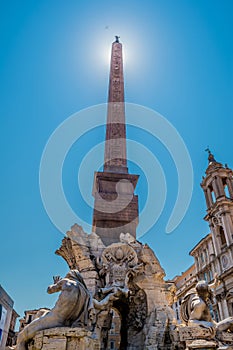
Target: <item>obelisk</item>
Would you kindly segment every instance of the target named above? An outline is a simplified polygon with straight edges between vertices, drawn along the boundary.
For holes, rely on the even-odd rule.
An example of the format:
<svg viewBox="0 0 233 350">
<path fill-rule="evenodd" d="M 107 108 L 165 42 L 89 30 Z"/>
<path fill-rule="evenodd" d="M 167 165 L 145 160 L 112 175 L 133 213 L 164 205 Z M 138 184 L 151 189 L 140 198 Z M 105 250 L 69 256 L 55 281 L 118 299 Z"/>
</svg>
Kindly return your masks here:
<svg viewBox="0 0 233 350">
<path fill-rule="evenodd" d="M 119 41 L 119 37 L 117 35 L 115 41 L 112 45 L 109 84 L 108 104 L 105 145 L 104 166 L 103 172 L 95 172 L 93 191 L 94 201 L 93 226 L 93 231 L 99 235 L 105 245 L 108 245 L 115 242 L 119 242 L 119 237 L 121 232 L 126 233 L 128 232 L 136 238 L 136 228 L 138 224 L 138 197 L 134 193 L 135 188 L 138 180 L 138 175 L 129 174 L 127 166 L 126 139 L 125 111 L 124 90 L 123 60 L 122 53 L 122 45 Z"/>
</svg>

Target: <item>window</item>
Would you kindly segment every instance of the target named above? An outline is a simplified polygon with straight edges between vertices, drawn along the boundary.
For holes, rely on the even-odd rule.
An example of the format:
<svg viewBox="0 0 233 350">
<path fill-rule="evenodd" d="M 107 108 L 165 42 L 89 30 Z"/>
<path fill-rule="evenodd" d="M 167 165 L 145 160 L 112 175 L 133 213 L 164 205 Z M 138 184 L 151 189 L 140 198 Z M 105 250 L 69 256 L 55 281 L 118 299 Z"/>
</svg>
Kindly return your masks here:
<svg viewBox="0 0 233 350">
<path fill-rule="evenodd" d="M 216 199 L 214 191 L 212 186 L 209 186 L 210 193 L 212 201 L 214 204 L 216 201 Z"/>
<path fill-rule="evenodd" d="M 113 350 L 115 349 L 115 341 L 110 341 L 110 349 Z"/>
<path fill-rule="evenodd" d="M 211 304 L 209 306 L 209 310 L 212 318 L 214 319 L 215 316 L 213 308 Z"/>
<path fill-rule="evenodd" d="M 207 283 L 208 281 L 208 276 L 207 272 L 204 272 L 204 279 Z"/>
<path fill-rule="evenodd" d="M 223 183 L 225 195 L 227 198 L 231 198 L 229 191 L 229 189 L 227 185 L 227 178 L 223 178 Z"/>
<path fill-rule="evenodd" d="M 31 323 L 32 321 L 32 315 L 30 314 L 28 315 L 28 319 L 27 323 Z"/>
<path fill-rule="evenodd" d="M 110 328 L 110 333 L 113 334 L 115 333 L 115 324 L 116 323 L 112 322 L 111 329 Z"/>
<path fill-rule="evenodd" d="M 203 252 L 201 252 L 201 262 L 204 263 L 205 263 L 205 257 Z"/>
<path fill-rule="evenodd" d="M 213 275 L 211 270 L 209 270 L 209 281 L 212 281 L 213 279 Z"/>
<path fill-rule="evenodd" d="M 217 309 L 212 310 L 214 311 L 214 320 L 217 322 L 219 322 L 220 318 L 219 320 L 219 314 Z"/>
<path fill-rule="evenodd" d="M 221 226 L 220 225 L 219 231 L 220 237 L 221 245 L 225 245 L 226 243 L 226 239 L 223 227 Z"/>
<path fill-rule="evenodd" d="M 227 185 L 225 185 L 224 188 L 225 194 L 227 198 L 230 198 L 230 195 L 229 190 Z"/>
</svg>

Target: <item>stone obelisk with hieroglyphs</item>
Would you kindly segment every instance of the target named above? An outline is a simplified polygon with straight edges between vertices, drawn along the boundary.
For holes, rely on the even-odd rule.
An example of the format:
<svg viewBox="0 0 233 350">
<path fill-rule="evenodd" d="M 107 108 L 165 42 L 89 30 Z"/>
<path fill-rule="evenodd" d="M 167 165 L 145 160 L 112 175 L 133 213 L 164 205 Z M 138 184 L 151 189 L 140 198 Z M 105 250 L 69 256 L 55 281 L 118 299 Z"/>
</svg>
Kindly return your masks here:
<svg viewBox="0 0 233 350">
<path fill-rule="evenodd" d="M 94 202 L 93 225 L 93 232 L 97 233 L 106 245 L 119 241 L 119 236 L 121 232 L 128 232 L 136 238 L 136 228 L 138 224 L 138 197 L 134 193 L 135 188 L 138 180 L 138 175 L 129 174 L 127 166 L 126 139 L 125 111 L 124 96 L 124 82 L 123 69 L 122 46 L 117 36 L 115 41 L 112 45 L 109 85 L 108 105 L 106 131 L 104 163 L 104 168 L 103 172 L 95 172 L 93 190 Z"/>
</svg>

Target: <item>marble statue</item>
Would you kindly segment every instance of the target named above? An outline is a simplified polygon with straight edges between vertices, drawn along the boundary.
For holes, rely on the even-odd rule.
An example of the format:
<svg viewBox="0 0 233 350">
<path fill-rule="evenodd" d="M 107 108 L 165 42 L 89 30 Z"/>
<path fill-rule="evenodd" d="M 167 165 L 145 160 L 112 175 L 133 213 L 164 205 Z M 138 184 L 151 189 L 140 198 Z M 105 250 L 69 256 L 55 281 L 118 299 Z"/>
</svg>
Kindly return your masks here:
<svg viewBox="0 0 233 350">
<path fill-rule="evenodd" d="M 81 275 L 78 270 L 70 270 L 64 278 L 60 278 L 59 276 L 54 277 L 54 283 L 48 287 L 47 292 L 50 294 L 57 292 L 61 292 L 57 301 L 53 309 L 47 311 L 40 317 L 34 320 L 19 333 L 17 341 L 17 350 L 27 350 L 27 343 L 35 336 L 36 332 L 46 329 L 57 327 L 86 326 L 88 325 L 89 314 L 93 314 L 93 303 L 89 292 Z"/>
<path fill-rule="evenodd" d="M 98 340 L 101 350 L 108 350 L 112 323 L 120 316 L 118 339 L 120 343 L 119 348 L 129 350 L 142 349 L 155 350 L 153 349 L 169 350 L 167 338 L 172 337 L 173 345 L 178 343 L 175 337 L 173 321 L 174 316 L 173 311 L 167 302 L 168 286 L 164 279 L 165 273 L 156 256 L 148 245 L 140 243 L 134 236 L 127 232 L 121 232 L 118 242 L 105 246 L 97 234 L 88 234 L 83 231 L 82 227 L 76 224 L 71 229 L 63 240 L 62 245 L 56 253 L 64 258 L 71 269 L 76 268 L 80 271 L 91 294 L 95 313 L 88 316 L 92 318 L 91 338 Z"/>
<path fill-rule="evenodd" d="M 194 289 L 190 290 L 186 295 L 183 300 L 181 305 L 180 314 L 183 321 L 186 325 L 193 327 L 197 326 L 209 329 L 213 335 L 216 331 L 219 333 L 226 331 L 233 332 L 233 317 L 229 317 L 217 323 L 212 319 L 209 308 L 208 303 L 212 301 L 213 293 L 211 289 L 212 285 L 208 285 L 207 281 L 199 281 Z"/>
<path fill-rule="evenodd" d="M 110 293 L 116 294 L 120 292 L 126 297 L 128 297 L 129 291 L 129 280 L 131 276 L 136 275 L 140 270 L 143 264 L 138 264 L 138 260 L 137 255 L 133 248 L 126 244 L 122 243 L 115 243 L 108 247 L 104 250 L 102 256 L 103 266 L 100 272 L 101 275 L 105 276 L 105 287 L 100 289 L 103 295 Z"/>
</svg>

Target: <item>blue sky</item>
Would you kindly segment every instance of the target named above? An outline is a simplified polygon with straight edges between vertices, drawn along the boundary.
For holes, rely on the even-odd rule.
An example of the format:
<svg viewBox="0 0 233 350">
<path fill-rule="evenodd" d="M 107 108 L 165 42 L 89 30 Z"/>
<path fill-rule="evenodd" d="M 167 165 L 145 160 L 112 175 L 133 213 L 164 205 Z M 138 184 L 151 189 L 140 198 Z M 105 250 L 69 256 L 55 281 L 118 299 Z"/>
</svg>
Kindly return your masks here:
<svg viewBox="0 0 233 350">
<path fill-rule="evenodd" d="M 157 139 L 149 137 L 146 133 L 129 127 L 127 131 L 128 138 L 135 139 L 152 151 L 160 163 L 167 181 L 167 196 L 164 210 L 152 229 L 140 239 L 147 242 L 155 251 L 169 279 L 183 271 L 193 262 L 188 254 L 192 247 L 208 232 L 208 225 L 203 220 L 206 208 L 203 194 L 199 184 L 207 166 L 207 155 L 204 151 L 208 144 L 218 160 L 232 167 L 233 87 L 233 65 L 232 18 L 233 4 L 231 0 L 161 1 L 78 1 L 43 0 L 0 2 L 1 50 L 0 62 L 1 86 L 0 120 L 1 124 L 1 254 L 1 268 L 0 283 L 15 301 L 15 308 L 22 315 L 24 310 L 45 306 L 51 307 L 57 297 L 45 294 L 53 275 L 64 275 L 68 269 L 66 263 L 53 253 L 61 244 L 63 236 L 50 220 L 45 210 L 40 196 L 39 179 L 39 169 L 42 153 L 47 141 L 54 130 L 72 114 L 85 108 L 106 102 L 109 70 L 109 52 L 115 35 L 120 35 L 125 54 L 124 68 L 126 101 L 148 107 L 162 114 L 176 129 L 182 137 L 190 154 L 194 172 L 194 185 L 191 203 L 187 213 L 179 226 L 170 234 L 165 234 L 165 228 L 175 202 L 178 188 L 175 164 L 164 146 Z M 77 183 L 78 166 L 87 151 L 104 140 L 104 128 L 100 127 L 84 136 L 71 147 L 64 164 L 63 173 L 63 183 L 65 194 L 74 211 L 91 224 L 93 210 L 82 200 Z M 137 164 L 130 164 L 130 171 L 141 173 L 137 189 L 141 211 L 145 204 L 147 196 L 147 174 L 141 172 Z M 91 189 L 88 184 L 92 182 L 93 172 L 89 173 L 85 191 L 91 196 Z M 159 179 L 155 177 L 151 180 L 156 189 L 160 186 Z M 154 207 L 160 199 L 154 197 Z M 104 154 L 99 154 L 100 162 Z"/>
</svg>

